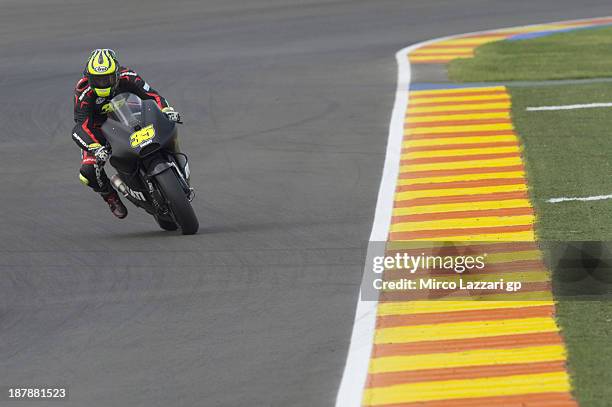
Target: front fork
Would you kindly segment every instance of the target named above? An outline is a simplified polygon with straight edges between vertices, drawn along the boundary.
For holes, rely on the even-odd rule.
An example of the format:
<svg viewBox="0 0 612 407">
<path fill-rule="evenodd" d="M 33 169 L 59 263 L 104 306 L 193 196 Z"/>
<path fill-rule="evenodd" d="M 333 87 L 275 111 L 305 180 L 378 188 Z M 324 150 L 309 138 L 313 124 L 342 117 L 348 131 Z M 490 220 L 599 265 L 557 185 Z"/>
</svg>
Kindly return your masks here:
<svg viewBox="0 0 612 407">
<path fill-rule="evenodd" d="M 175 160 L 172 165 L 178 176 L 181 186 L 187 195 L 188 200 L 191 202 L 195 197 L 195 191 L 190 185 L 190 173 L 187 159 L 185 154 L 179 153 L 175 153 L 174 156 Z"/>
<path fill-rule="evenodd" d="M 148 163 L 145 164 L 145 168 L 149 168 L 148 169 L 144 178 L 149 185 L 149 189 L 153 188 L 156 192 L 157 191 L 150 179 L 154 177 L 158 174 L 165 171 L 172 171 L 176 174 L 182 188 L 190 201 L 194 200 L 195 194 L 194 189 L 190 187 L 189 178 L 190 174 L 187 157 L 184 153 L 170 151 L 166 153 L 167 155 L 163 161 L 159 160 L 160 157 L 154 158 Z"/>
<path fill-rule="evenodd" d="M 183 189 L 187 195 L 189 201 L 191 202 L 195 197 L 195 193 L 194 189 L 190 185 L 190 170 L 187 155 L 181 152 L 179 146 L 178 139 L 174 139 L 172 154 L 173 159 L 172 163 L 179 177 L 180 182 Z"/>
<path fill-rule="evenodd" d="M 174 160 L 178 165 L 179 169 L 189 185 L 190 177 L 190 171 L 187 156 L 180 150 L 178 138 L 175 138 L 172 143 L 171 152 L 174 158 Z"/>
</svg>

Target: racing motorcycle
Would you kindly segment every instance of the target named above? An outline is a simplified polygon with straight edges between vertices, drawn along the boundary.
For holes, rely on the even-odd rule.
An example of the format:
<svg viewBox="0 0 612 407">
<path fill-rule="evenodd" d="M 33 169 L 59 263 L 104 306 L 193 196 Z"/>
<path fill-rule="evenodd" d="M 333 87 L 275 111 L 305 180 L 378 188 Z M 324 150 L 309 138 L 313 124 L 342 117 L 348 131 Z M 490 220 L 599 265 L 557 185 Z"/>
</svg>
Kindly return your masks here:
<svg viewBox="0 0 612 407">
<path fill-rule="evenodd" d="M 118 172 L 110 178 L 115 189 L 136 206 L 141 208 L 153 216 L 162 229 L 172 231 L 180 228 L 183 234 L 194 234 L 198 231 L 199 223 L 191 204 L 195 194 L 189 183 L 189 169 L 187 156 L 178 150 L 176 123 L 168 119 L 153 100 L 142 100 L 136 95 L 124 92 L 114 97 L 108 104 L 109 116 L 101 128 L 111 152 L 109 162 Z"/>
</svg>

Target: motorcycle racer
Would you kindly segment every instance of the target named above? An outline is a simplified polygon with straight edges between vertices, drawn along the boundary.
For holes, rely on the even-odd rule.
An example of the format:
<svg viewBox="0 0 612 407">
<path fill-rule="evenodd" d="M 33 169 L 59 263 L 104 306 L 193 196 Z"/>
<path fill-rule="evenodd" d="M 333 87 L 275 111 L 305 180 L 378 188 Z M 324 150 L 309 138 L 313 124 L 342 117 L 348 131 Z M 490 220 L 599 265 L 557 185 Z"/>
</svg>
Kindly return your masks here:
<svg viewBox="0 0 612 407">
<path fill-rule="evenodd" d="M 74 118 L 75 124 L 71 137 L 82 150 L 79 177 L 81 182 L 100 194 L 104 201 L 108 204 L 111 211 L 116 217 L 122 219 L 127 216 L 127 209 L 121 201 L 118 194 L 112 187 L 103 167 L 109 156 L 106 141 L 100 129 L 111 110 L 110 100 L 118 94 L 126 92 L 135 94 L 142 99 L 153 99 L 169 119 L 176 122 L 180 121 L 180 115 L 168 104 L 167 100 L 154 89 L 136 72 L 129 68 L 119 65 L 115 52 L 110 49 L 97 49 L 92 51 L 87 61 L 82 77 L 75 86 L 74 103 Z"/>
</svg>

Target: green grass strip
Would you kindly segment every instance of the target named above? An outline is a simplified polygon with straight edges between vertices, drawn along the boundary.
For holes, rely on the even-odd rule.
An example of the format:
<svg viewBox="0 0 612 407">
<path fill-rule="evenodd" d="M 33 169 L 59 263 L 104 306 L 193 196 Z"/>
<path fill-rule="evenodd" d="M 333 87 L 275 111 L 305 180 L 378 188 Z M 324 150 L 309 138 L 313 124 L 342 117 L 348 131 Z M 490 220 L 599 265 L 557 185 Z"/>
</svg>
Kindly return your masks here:
<svg viewBox="0 0 612 407">
<path fill-rule="evenodd" d="M 513 120 L 524 147 L 523 154 L 527 170 L 531 198 L 537 213 L 537 233 L 540 240 L 570 241 L 591 240 L 612 241 L 612 200 L 584 202 L 546 203 L 547 198 L 574 197 L 612 194 L 612 108 L 602 108 L 538 112 L 527 112 L 526 107 L 612 102 L 612 84 L 603 82 L 587 84 L 568 84 L 556 86 L 509 86 L 513 104 L 512 110 Z M 538 81 L 612 77 L 612 27 L 563 33 L 530 40 L 496 42 L 477 48 L 475 58 L 454 60 L 449 67 L 450 78 L 456 81 L 473 82 L 498 81 Z M 612 300 L 581 301 L 559 297 L 557 301 L 557 320 L 568 348 L 568 364 L 575 396 L 582 407 L 611 406 L 612 400 Z M 555 274 L 552 280 L 557 281 L 564 276 Z"/>
<path fill-rule="evenodd" d="M 464 82 L 531 80 L 573 79 L 607 77 L 612 76 L 612 26 L 593 29 L 572 31 L 528 40 L 500 41 L 487 44 L 477 48 L 475 58 L 457 59 L 450 63 L 449 68 L 450 80 Z"/>
</svg>

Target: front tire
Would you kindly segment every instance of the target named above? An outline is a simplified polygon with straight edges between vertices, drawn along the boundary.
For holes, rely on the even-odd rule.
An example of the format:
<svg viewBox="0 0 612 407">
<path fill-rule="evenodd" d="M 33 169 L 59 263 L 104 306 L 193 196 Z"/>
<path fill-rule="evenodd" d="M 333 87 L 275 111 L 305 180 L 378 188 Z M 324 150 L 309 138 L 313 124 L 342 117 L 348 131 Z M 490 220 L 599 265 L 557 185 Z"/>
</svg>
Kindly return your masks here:
<svg viewBox="0 0 612 407">
<path fill-rule="evenodd" d="M 155 219 L 160 227 L 162 229 L 168 231 L 174 231 L 178 229 L 178 225 L 168 216 L 165 216 L 155 215 Z"/>
<path fill-rule="evenodd" d="M 197 233 L 199 227 L 199 223 L 191 204 L 181 186 L 178 177 L 171 168 L 156 175 L 155 178 L 160 189 L 167 201 L 176 221 L 180 225 L 183 235 L 188 235 Z"/>
</svg>

